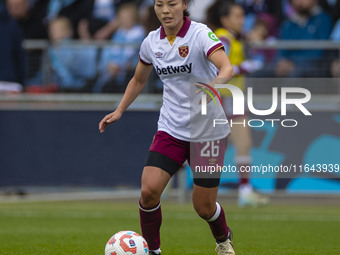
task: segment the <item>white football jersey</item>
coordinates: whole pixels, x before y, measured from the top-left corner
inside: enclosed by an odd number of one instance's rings
[[[217,104],[210,102],[207,107],[208,117],[201,115],[201,106],[199,103],[201,96],[196,94],[197,88],[194,84],[197,82],[210,82],[216,78],[218,70],[209,59],[210,55],[220,48],[224,48],[222,44],[212,31],[204,24],[194,22],[186,17],[184,24],[171,45],[164,31],[163,27],[151,32],[142,43],[139,56],[141,63],[148,65],[153,65],[156,71],[164,85],[163,92],[163,102],[158,123],[158,130],[166,132],[176,138],[184,141],[195,142],[200,142],[225,138],[230,132],[229,123],[213,127],[214,119],[222,119],[226,120],[222,107],[216,98]]]

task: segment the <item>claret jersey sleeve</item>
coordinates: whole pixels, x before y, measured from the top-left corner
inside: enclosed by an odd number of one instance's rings
[[[139,59],[142,64],[147,65],[147,66],[152,65],[151,54],[151,52],[149,44],[149,37],[146,37],[142,43],[140,49],[139,55]]]
[[[198,38],[197,38],[207,58],[211,58],[210,57],[213,53],[219,49],[224,48],[223,44],[221,42],[215,34],[207,27],[204,27],[198,34]]]

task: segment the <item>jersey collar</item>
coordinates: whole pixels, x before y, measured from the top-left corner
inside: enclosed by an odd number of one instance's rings
[[[176,36],[184,38],[183,37],[187,34],[187,30],[188,31],[191,24],[191,20],[187,17],[184,17],[184,23],[182,27],[179,32],[178,32]],[[162,39],[166,38],[167,35],[165,33],[164,28],[165,27],[161,26],[160,37],[160,39]]]

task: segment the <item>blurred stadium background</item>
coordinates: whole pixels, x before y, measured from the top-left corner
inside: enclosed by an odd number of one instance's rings
[[[98,133],[98,121],[118,105],[127,82],[131,77],[138,58],[139,45],[145,34],[158,26],[152,11],[153,1],[101,1],[81,0],[60,1],[20,0],[0,1],[0,29],[9,23],[18,28],[18,40],[22,43],[22,51],[17,48],[21,45],[9,40],[14,55],[1,54],[1,73],[8,73],[9,68],[14,71],[12,76],[1,74],[0,80],[0,221],[6,226],[0,232],[6,238],[13,236],[11,220],[54,217],[53,208],[70,218],[84,217],[110,219],[109,214],[119,214],[126,226],[138,230],[137,217],[122,217],[127,211],[131,212],[131,204],[126,210],[123,204],[138,200],[141,174],[147,151],[157,128],[158,113],[162,102],[162,85],[153,72],[142,94],[133,104],[120,121],[103,134]],[[317,38],[316,32],[311,31],[312,37],[287,40],[280,39],[280,27],[295,14],[289,1],[237,1],[245,6],[248,21],[254,25],[257,18],[264,12],[275,19],[274,33],[258,41],[246,41],[248,55],[260,57],[264,67],[247,76],[249,83],[257,79],[262,79],[254,89],[254,103],[257,108],[267,109],[271,106],[273,81],[278,88],[287,86],[308,88],[312,94],[312,99],[307,106],[314,116],[307,118],[294,108],[289,109],[288,118],[298,120],[299,126],[293,129],[288,129],[278,125],[273,128],[266,126],[252,129],[254,144],[252,155],[255,164],[266,163],[275,165],[306,164],[340,164],[340,22],[340,1],[319,0],[319,5],[333,19],[332,32],[327,38]],[[241,221],[239,232],[249,224],[270,221],[270,217],[279,217],[281,222],[306,222],[300,228],[307,237],[309,223],[316,221],[321,233],[328,232],[324,225],[335,230],[328,236],[331,249],[322,254],[340,254],[335,229],[339,230],[340,182],[339,173],[310,173],[306,175],[297,174],[287,177],[278,174],[264,177],[252,175],[251,182],[257,190],[271,197],[271,206],[261,212],[254,208],[249,211],[253,218],[248,218],[247,213],[236,208],[238,175],[230,175],[223,179],[220,193],[222,201],[231,206],[231,221]],[[163,199],[176,204],[189,202],[191,186],[190,170],[184,168],[173,180]],[[283,51],[296,52],[305,52],[296,64],[299,72],[290,75],[288,81],[276,76],[275,68]],[[127,33],[118,21],[118,9],[123,6],[132,15],[139,14],[140,19],[131,18],[134,30]],[[100,203],[97,217],[93,209],[95,204],[70,203],[58,204],[40,202],[58,200],[102,200],[112,204],[108,210]],[[204,9],[214,1],[194,1],[191,11],[193,19],[204,22]],[[51,35],[51,24],[60,16],[68,18],[58,20],[65,34],[63,41]],[[306,253],[290,251],[281,253],[274,249],[267,253],[254,253],[243,244],[239,243],[245,254],[319,254],[307,249]],[[102,239],[111,232],[103,221],[97,233]],[[226,159],[232,165],[235,149],[230,145]],[[110,8],[110,14],[90,13],[97,8]],[[1,248],[9,254],[16,254],[11,248],[11,242]],[[2,38],[10,38],[8,30],[0,31]],[[271,118],[281,118],[279,106]],[[307,53],[319,52],[320,56],[316,60]],[[250,233],[259,243],[263,242],[254,231]],[[185,214],[189,209],[184,204],[180,211]],[[80,233],[71,231],[70,240]],[[125,227],[117,223],[115,231]],[[169,247],[179,245],[171,242],[165,244]],[[303,218],[307,211],[316,213]],[[245,33],[252,31],[252,26],[245,28]],[[70,248],[68,254],[79,254]],[[3,14],[7,5],[10,14]],[[98,242],[89,248],[98,249]],[[272,24],[272,19],[267,25],[268,31]],[[177,207],[169,204],[169,211]],[[300,241],[300,245],[314,245]],[[2,50],[9,51],[6,47],[0,44]],[[271,236],[269,231],[266,235],[267,241]],[[107,16],[100,20],[99,15]]]

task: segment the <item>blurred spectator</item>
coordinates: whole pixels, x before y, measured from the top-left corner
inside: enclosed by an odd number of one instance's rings
[[[244,16],[244,12],[241,5],[231,2],[221,2],[221,0],[217,0],[213,5],[211,5],[207,11],[207,20],[210,27],[215,32],[216,36],[220,39],[224,46],[225,50],[228,55],[231,62],[234,68],[235,76],[242,75],[255,71],[261,67],[261,63],[252,61],[247,59],[244,45],[243,28],[245,18]]]
[[[54,82],[56,82],[60,91],[65,92],[89,92],[92,88],[92,80],[94,79],[96,72],[96,64],[97,48],[93,46],[71,46],[69,41],[73,36],[73,29],[70,20],[65,17],[58,17],[49,24],[49,35],[52,45],[49,50],[49,55],[51,63],[51,66],[54,72]]]
[[[18,92],[22,89],[19,84],[23,85],[25,76],[25,54],[22,47],[22,34],[18,26],[14,20],[10,16],[7,11],[6,4],[0,1],[0,33],[2,37],[0,41],[0,80],[2,84],[1,90],[7,90],[4,88],[13,85],[12,88],[16,87]],[[2,82],[8,82],[19,83],[15,85]]]
[[[338,59],[337,59],[332,62],[331,69],[331,73],[332,77],[340,77],[340,55],[338,55]],[[339,19],[335,26],[331,35],[331,39],[334,41],[339,41],[340,43],[340,19]]]
[[[277,32],[275,20],[273,19],[271,15],[266,15],[268,14],[264,13],[259,15],[258,16],[251,31],[249,32],[247,36],[247,40],[252,43],[256,43],[265,41],[275,39]]]
[[[112,38],[112,42],[120,45],[105,47],[102,53],[99,66],[100,74],[94,89],[95,92],[123,92],[125,89],[125,82],[131,78],[130,76],[138,62],[138,46],[143,40],[145,36],[145,32],[142,26],[138,24],[138,10],[135,4],[127,4],[121,6],[118,11],[117,20],[119,27],[118,29]],[[134,44],[136,45],[129,46],[129,44]]]
[[[271,15],[266,15],[268,14],[264,13],[260,14],[255,22],[253,29],[247,34],[246,39],[249,44],[254,44],[258,43],[274,41],[277,33],[275,20],[273,20]],[[262,67],[266,63],[273,62],[276,52],[275,50],[250,49],[248,53],[250,58],[255,61],[261,62]]]
[[[261,14],[266,13],[267,15],[271,15],[273,20],[275,24],[279,24],[285,19],[285,15],[288,11],[289,0],[274,0],[276,1],[270,0],[235,0],[236,3],[240,4],[244,8],[246,16],[245,15],[244,33],[248,33],[252,29],[254,25],[258,15]]]
[[[235,77],[228,83],[238,87],[244,91],[245,87],[245,75],[261,67],[261,63],[247,59],[244,46],[244,40],[242,34],[243,27],[245,19],[245,14],[241,5],[231,2],[222,2],[218,0],[207,9],[207,19],[215,31],[216,36],[220,39],[224,46],[235,72]],[[234,161],[237,165],[238,169],[251,165],[252,161],[250,151],[253,142],[249,126],[233,125],[231,128],[230,140],[235,147],[236,151]],[[254,192],[254,191],[249,179],[249,173],[241,173],[238,187],[239,193],[239,206],[255,206],[267,203],[267,199]],[[248,117],[244,115],[233,115],[233,99],[229,90],[225,89],[220,89],[222,104],[225,113],[228,119],[232,119],[235,123],[248,122]]]
[[[109,39],[118,27],[118,23],[116,19],[116,10],[117,6],[116,5],[115,0],[91,0],[92,11],[87,17],[82,19],[79,24],[78,29],[78,33],[81,39],[91,39],[102,40]]]
[[[49,36],[50,42],[58,46],[67,40],[71,40],[73,36],[73,32],[72,25],[69,19],[65,17],[58,17],[51,21],[49,25]]]
[[[6,0],[8,10],[10,14],[17,22],[22,30],[25,39],[47,39],[48,36],[47,31],[47,27],[44,22],[44,18],[46,15],[48,1],[44,0],[39,0],[30,5],[30,0]]]
[[[48,39],[47,26],[45,22],[46,13],[47,11],[48,1],[44,0],[37,0],[33,2],[29,0],[6,0],[7,6],[10,14],[17,22],[22,32],[25,39]],[[36,49],[26,50],[27,56],[26,69],[27,71],[25,85],[42,84],[42,72],[41,74],[42,58],[43,54],[42,50]]]
[[[296,13],[282,24],[280,40],[328,40],[332,29],[332,20],[317,4],[317,0],[291,0],[292,5]],[[319,66],[323,64],[324,50],[282,50],[280,53],[280,58],[276,68],[276,75],[280,77],[284,77],[288,76],[293,77],[303,77],[313,75],[319,76],[322,75],[322,70]]]
[[[66,17],[69,19],[72,25],[73,33],[73,38],[78,38],[78,33],[77,29],[79,24],[81,20],[91,15],[92,5],[92,0],[49,0],[47,10],[47,14],[46,18],[47,22],[50,22],[59,16]]]

